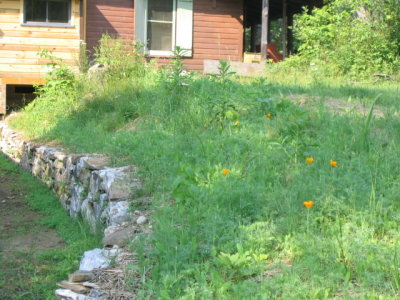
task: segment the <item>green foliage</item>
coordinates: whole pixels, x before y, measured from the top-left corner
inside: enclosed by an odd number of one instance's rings
[[[134,76],[143,76],[145,71],[145,60],[142,50],[142,45],[135,43],[130,43],[119,38],[115,38],[105,33],[100,40],[97,47],[95,47],[95,52],[94,54],[96,63],[104,66],[105,70],[103,75],[107,77],[106,80],[112,80],[116,81]]]
[[[231,67],[229,62],[224,60],[220,60],[219,63],[218,70],[219,72],[217,77],[223,84],[230,80],[232,76],[236,74],[236,72],[231,71]]]
[[[370,76],[375,73],[386,73],[393,74],[400,70],[400,16],[398,0],[384,0],[380,1],[364,0],[351,1],[347,0],[336,0],[328,2],[323,8],[315,9],[310,13],[307,11],[297,17],[296,24],[294,30],[299,43],[299,56],[288,60],[287,65],[302,65],[316,74],[328,76],[345,76],[357,78]]]
[[[184,65],[183,60],[186,50],[182,49],[181,47],[177,46],[174,50],[174,55],[171,63],[169,67],[165,71],[164,75],[161,79],[166,83],[167,88],[171,90],[172,92],[177,93],[181,92],[185,87],[189,85],[191,80],[192,74],[186,69]]]
[[[57,96],[61,93],[69,93],[74,89],[76,81],[75,80],[75,76],[70,67],[65,64],[62,59],[55,56],[47,49],[42,49],[38,54],[40,58],[51,60],[46,66],[50,69],[46,76],[46,84],[43,86],[37,86],[36,89],[39,94],[53,94]]]

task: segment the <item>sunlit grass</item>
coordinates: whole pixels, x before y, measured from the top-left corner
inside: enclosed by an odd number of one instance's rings
[[[393,299],[399,294],[400,282],[399,271],[399,190],[399,123],[395,114],[399,100],[399,86],[389,84],[367,85],[338,82],[295,81],[290,78],[240,79],[225,82],[203,77],[194,77],[188,86],[172,89],[164,83],[165,76],[149,70],[143,78],[132,77],[115,82],[111,80],[100,83],[87,81],[76,95],[71,109],[71,99],[53,99],[50,94],[40,98],[24,112],[12,119],[11,124],[33,138],[59,141],[73,151],[107,153],[113,156],[116,164],[137,164],[140,168],[147,194],[152,195],[152,218],[154,233],[137,241],[135,247],[141,259],[139,266],[147,278],[139,297],[166,299],[324,299],[332,298]],[[296,106],[291,96],[300,94],[310,97],[334,98],[338,100],[371,104],[377,99],[379,105],[392,108],[383,119],[354,112],[337,114],[326,109],[322,101],[315,101],[312,105]]]

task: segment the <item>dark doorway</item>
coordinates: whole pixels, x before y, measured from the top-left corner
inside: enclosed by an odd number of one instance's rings
[[[6,113],[8,114],[14,111],[17,111],[21,109],[26,105],[32,101],[36,97],[34,85],[6,85]]]

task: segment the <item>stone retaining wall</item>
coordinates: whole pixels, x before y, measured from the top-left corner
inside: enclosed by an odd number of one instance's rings
[[[137,168],[133,166],[121,167],[109,167],[111,162],[109,157],[102,155],[69,154],[54,147],[37,144],[23,140],[20,134],[10,128],[4,123],[0,123],[0,150],[11,159],[43,182],[56,193],[61,203],[71,217],[82,216],[91,226],[94,231],[99,224],[111,228],[128,222],[136,222],[131,218],[140,218],[129,212],[129,200],[140,195],[142,186],[137,174]]]

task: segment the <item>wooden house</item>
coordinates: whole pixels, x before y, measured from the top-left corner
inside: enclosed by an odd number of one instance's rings
[[[294,14],[300,12],[303,6],[315,6],[322,5],[322,0],[0,0],[0,115],[5,114],[7,105],[28,96],[32,84],[40,84],[46,71],[46,61],[39,58],[36,54],[42,49],[47,49],[70,65],[76,64],[79,54],[81,43],[86,43],[88,49],[92,49],[100,38],[105,33],[140,42],[144,45],[144,51],[149,58],[157,58],[161,64],[167,62],[176,46],[185,49],[185,63],[189,69],[203,70],[205,60],[227,60],[235,62],[243,62],[245,47],[254,52],[259,52],[262,58],[266,60],[269,40],[269,25],[271,21],[280,18],[282,26],[282,55],[287,56],[291,49],[291,36],[290,27]]]

